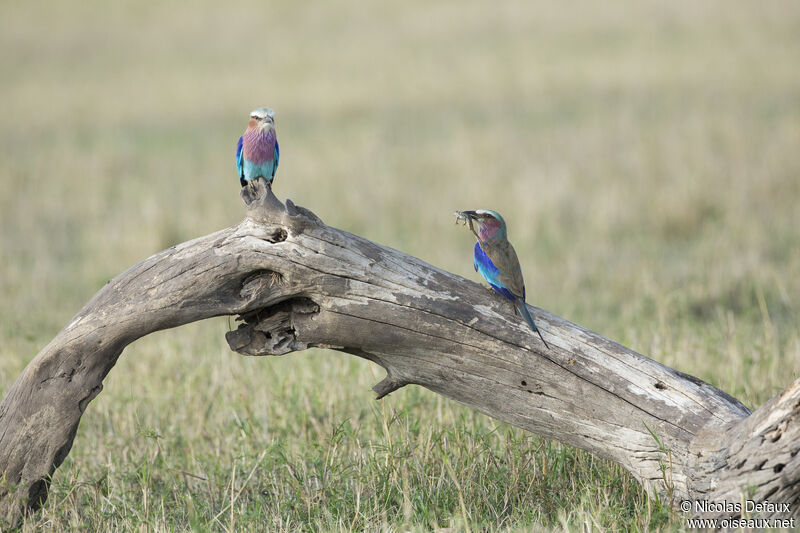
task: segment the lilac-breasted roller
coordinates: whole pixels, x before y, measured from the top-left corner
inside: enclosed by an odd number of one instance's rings
[[[473,211],[461,211],[455,212],[458,218],[466,221],[477,239],[474,251],[473,262],[475,270],[487,281],[494,290],[512,302],[515,308],[515,312],[519,312],[532,330],[537,333],[544,344],[549,350],[549,346],[543,338],[530,313],[525,302],[525,287],[519,260],[513,247],[507,238],[507,232],[506,223],[498,212],[482,209]]]
[[[243,187],[250,181],[262,176],[270,185],[273,180],[279,163],[279,150],[274,123],[274,111],[269,108],[259,108],[251,111],[248,127],[237,143],[236,158],[237,169],[240,182]]]

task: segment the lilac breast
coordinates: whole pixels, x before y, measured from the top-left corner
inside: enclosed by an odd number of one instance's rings
[[[259,165],[271,160],[274,156],[276,140],[276,135],[275,130],[271,128],[267,130],[252,130],[248,128],[243,137],[243,155],[246,160]]]

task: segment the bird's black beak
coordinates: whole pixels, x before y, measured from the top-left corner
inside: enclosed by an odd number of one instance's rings
[[[474,211],[458,211],[457,213],[459,217],[462,217],[470,220],[474,220],[477,219],[477,213]]]

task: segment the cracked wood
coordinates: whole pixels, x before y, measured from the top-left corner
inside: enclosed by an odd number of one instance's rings
[[[418,384],[523,429],[562,441],[618,463],[630,471],[652,495],[657,493],[676,504],[681,500],[739,498],[745,489],[753,499],[779,496],[795,510],[798,497],[797,419],[800,414],[800,381],[754,413],[727,394],[698,379],[665,366],[546,311],[531,307],[532,314],[551,346],[549,351],[517,316],[508,302],[485,288],[402,253],[326,225],[311,212],[290,202],[282,205],[260,178],[241,190],[248,214],[242,223],[154,255],[111,280],[35,358],[9,390],[0,406],[0,512],[9,522],[16,522],[25,510],[35,510],[46,497],[50,477],[69,452],[81,416],[126,345],[147,334],[213,316],[240,315],[244,323],[226,336],[232,349],[247,355],[281,355],[311,347],[337,349],[378,363],[388,374],[374,389],[380,398],[407,384]]]

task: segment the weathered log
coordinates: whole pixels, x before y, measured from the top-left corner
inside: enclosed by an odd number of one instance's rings
[[[380,398],[407,384],[420,385],[526,430],[567,443],[616,462],[631,472],[649,492],[677,505],[681,500],[738,501],[742,498],[788,502],[791,511],[780,509],[761,514],[780,517],[796,511],[798,501],[800,381],[753,413],[729,395],[696,378],[667,367],[573,323],[536,308],[531,310],[551,349],[546,349],[503,298],[479,285],[400,252],[326,225],[307,209],[278,201],[261,179],[241,190],[248,214],[241,224],[163,251],[129,269],[104,286],[26,368],[0,404],[0,515],[12,522],[45,501],[51,476],[69,452],[83,411],[102,388],[102,382],[127,344],[152,332],[219,315],[241,315],[244,323],[226,336],[232,349],[247,355],[281,355],[311,347],[331,348],[374,361],[385,368],[387,377],[373,388]],[[731,516],[731,511],[691,507],[691,515]]]

